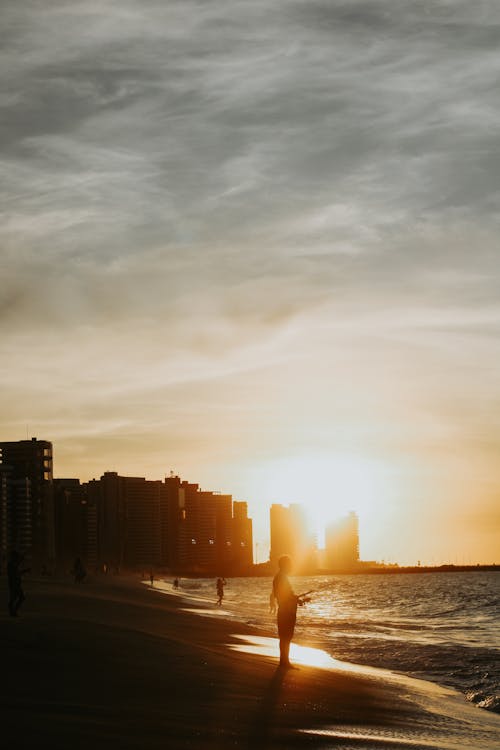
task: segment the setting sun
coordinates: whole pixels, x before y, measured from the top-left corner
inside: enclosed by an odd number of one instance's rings
[[[325,525],[351,511],[356,511],[362,523],[370,524],[380,512],[394,488],[389,482],[390,467],[372,459],[345,453],[341,454],[312,456],[306,455],[273,461],[263,466],[258,472],[259,489],[268,501],[303,504],[312,530],[317,536],[319,546],[323,546]]]

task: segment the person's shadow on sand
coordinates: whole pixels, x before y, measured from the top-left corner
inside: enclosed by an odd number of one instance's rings
[[[257,748],[264,750],[271,746],[270,741],[272,737],[272,732],[276,725],[276,718],[277,708],[282,691],[284,677],[287,671],[280,666],[276,670],[263,696],[258,709],[252,726],[250,729],[247,746],[249,750],[254,750]]]

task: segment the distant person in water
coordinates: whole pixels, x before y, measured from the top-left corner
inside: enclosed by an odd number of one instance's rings
[[[288,555],[284,555],[279,558],[278,562],[279,570],[273,580],[273,586],[272,593],[278,605],[277,618],[277,622],[280,647],[280,666],[288,668],[291,667],[289,656],[290,645],[293,637],[296,620],[296,616],[297,606],[302,606],[305,600],[295,594],[290,583],[288,576],[292,568],[292,563],[291,559]]]
[[[154,584],[154,574],[152,569],[150,572],[150,584],[152,588]]]
[[[21,570],[21,565],[23,558],[15,549],[11,553],[7,566],[7,572],[9,592],[9,612],[11,616],[18,616],[18,611],[25,599],[25,595],[22,586],[22,575],[30,569],[25,569]]]
[[[216,586],[217,596],[218,596],[217,603],[218,606],[221,606],[224,595],[224,586],[226,582],[225,578],[221,577],[218,577],[220,578],[217,578]]]
[[[179,587],[179,581],[177,577],[176,577],[173,582],[173,587],[174,589],[178,589]]]

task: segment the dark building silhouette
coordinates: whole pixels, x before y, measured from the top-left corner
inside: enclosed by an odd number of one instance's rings
[[[195,546],[197,537],[194,513],[194,509],[196,505],[194,497],[198,490],[198,485],[181,480],[178,476],[170,476],[165,478],[166,510],[166,516],[164,523],[166,529],[165,544],[167,566],[171,569],[179,572],[188,570],[197,564],[196,550],[191,550],[191,546]]]
[[[240,501],[233,501],[233,529],[232,533],[233,553],[232,565],[236,572],[249,570],[253,563],[253,534],[252,521],[248,516],[248,506],[246,502]]]
[[[86,484],[81,484],[79,479],[67,478],[69,479],[54,479],[55,531],[57,564],[59,568],[66,569],[73,564],[74,560],[79,557],[89,569],[95,568],[98,562],[97,529],[97,508],[94,500],[89,499]]]
[[[228,575],[233,572],[239,572],[252,562],[252,523],[246,514],[246,503],[235,503],[235,515],[233,519],[233,505],[232,496],[200,490],[198,485],[183,481],[178,476],[169,476],[165,480],[167,511],[167,550],[168,568],[181,572],[200,572]]]
[[[52,442],[33,439],[11,442],[0,442],[0,461],[3,477],[3,490],[4,542],[7,547],[16,546],[33,565],[53,565],[55,561],[55,532],[53,482],[53,459]]]
[[[334,570],[351,570],[357,567],[359,560],[359,524],[357,514],[352,512],[343,518],[329,525],[326,530],[325,539],[326,559],[328,568]]]
[[[32,548],[32,512],[31,483],[28,478],[20,479],[12,479],[12,468],[0,465],[0,554],[2,567],[5,567],[10,551],[15,549],[25,556],[27,560],[31,560]]]
[[[87,486],[87,500],[96,510],[99,563],[116,568],[127,567],[156,566],[165,564],[162,554],[165,550],[165,545],[162,541],[162,534],[165,530],[165,526],[162,522],[162,510],[164,506],[164,487],[162,481],[150,481],[140,477],[123,477],[114,472],[106,472],[100,479],[90,481]]]
[[[252,521],[248,518],[246,502],[233,502],[231,495],[199,490],[199,486],[171,475],[163,481],[151,481],[144,478],[119,476],[116,472],[105,472],[100,479],[83,484],[76,478],[53,479],[52,443],[34,439],[24,441],[0,443],[0,554],[3,562],[14,547],[31,563],[51,569],[69,570],[79,558],[87,569],[151,568],[160,567],[180,573],[185,572],[225,575],[247,572],[253,563],[252,548]]]

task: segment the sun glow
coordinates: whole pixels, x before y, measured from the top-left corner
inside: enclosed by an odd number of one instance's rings
[[[260,491],[264,494],[266,501],[285,504],[300,503],[306,510],[311,529],[317,536],[318,544],[322,547],[325,525],[354,510],[358,515],[361,523],[368,523],[378,514],[388,499],[390,468],[381,462],[352,454],[335,454],[331,456],[324,455],[292,457],[271,462],[259,470]]]

